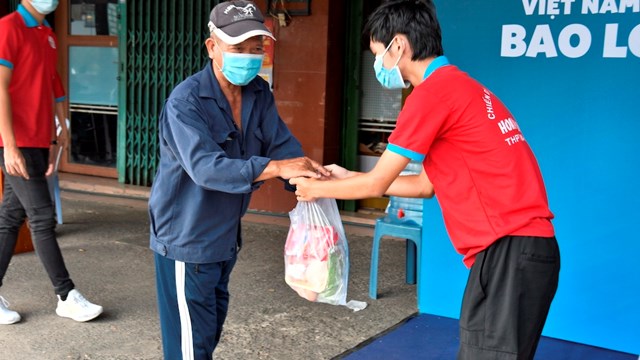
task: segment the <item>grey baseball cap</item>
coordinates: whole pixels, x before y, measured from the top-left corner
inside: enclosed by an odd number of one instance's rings
[[[251,37],[261,35],[268,36],[275,40],[273,34],[268,30],[264,24],[264,17],[256,5],[251,1],[239,0],[223,2],[215,6],[210,13],[210,19],[208,26],[210,31],[227,44],[237,44],[242,42]]]

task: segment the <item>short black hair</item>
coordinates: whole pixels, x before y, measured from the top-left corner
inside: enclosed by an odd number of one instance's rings
[[[369,39],[387,45],[391,42],[396,34],[403,34],[407,37],[413,52],[412,61],[422,60],[443,55],[441,29],[436,14],[436,10],[432,0],[394,0],[383,3],[370,15],[364,29],[365,34],[369,34]]]

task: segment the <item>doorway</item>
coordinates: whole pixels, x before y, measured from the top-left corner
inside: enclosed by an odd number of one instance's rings
[[[59,47],[59,59],[60,73],[67,92],[67,111],[70,134],[68,147],[60,163],[60,171],[87,175],[117,178],[118,96],[118,0],[68,0],[61,1],[56,11],[55,26]]]
[[[350,14],[348,23],[347,68],[347,74],[358,74],[345,77],[346,98],[345,103],[345,118],[343,152],[343,164],[348,168],[364,172],[371,171],[386,148],[389,135],[395,128],[396,120],[404,101],[412,89],[398,90],[389,90],[384,88],[378,83],[373,70],[374,57],[369,48],[369,39],[363,35],[363,28],[370,14],[381,4],[382,0],[365,1],[361,0],[350,1]],[[363,199],[355,201],[345,202],[344,210],[368,214],[380,214],[386,210],[389,200],[387,196],[376,198]]]

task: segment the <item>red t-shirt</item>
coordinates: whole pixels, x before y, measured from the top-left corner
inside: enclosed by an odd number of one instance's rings
[[[472,78],[454,66],[448,65],[439,68],[416,87],[407,99],[398,119],[395,131],[390,135],[387,149],[412,159],[422,161],[426,172],[434,187],[451,241],[458,252],[464,255],[464,264],[470,268],[478,254],[502,236],[513,235],[552,237],[555,233],[551,221],[553,215],[549,209],[545,187],[537,162],[513,116],[497,97]]]
[[[46,148],[50,146],[54,114],[53,104],[54,100],[59,101],[64,99],[64,91],[56,69],[57,59],[57,44],[55,35],[48,24],[39,24],[23,6],[19,5],[18,10],[0,19],[0,66],[6,66],[12,70],[12,74],[9,89],[11,101],[12,121],[15,139],[18,147],[27,147]],[[1,138],[0,140],[0,146],[4,146]]]

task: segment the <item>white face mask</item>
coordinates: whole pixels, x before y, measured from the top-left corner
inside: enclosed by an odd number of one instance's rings
[[[60,0],[31,0],[31,4],[35,10],[39,13],[43,15],[46,15],[52,12],[57,8],[59,1]]]

